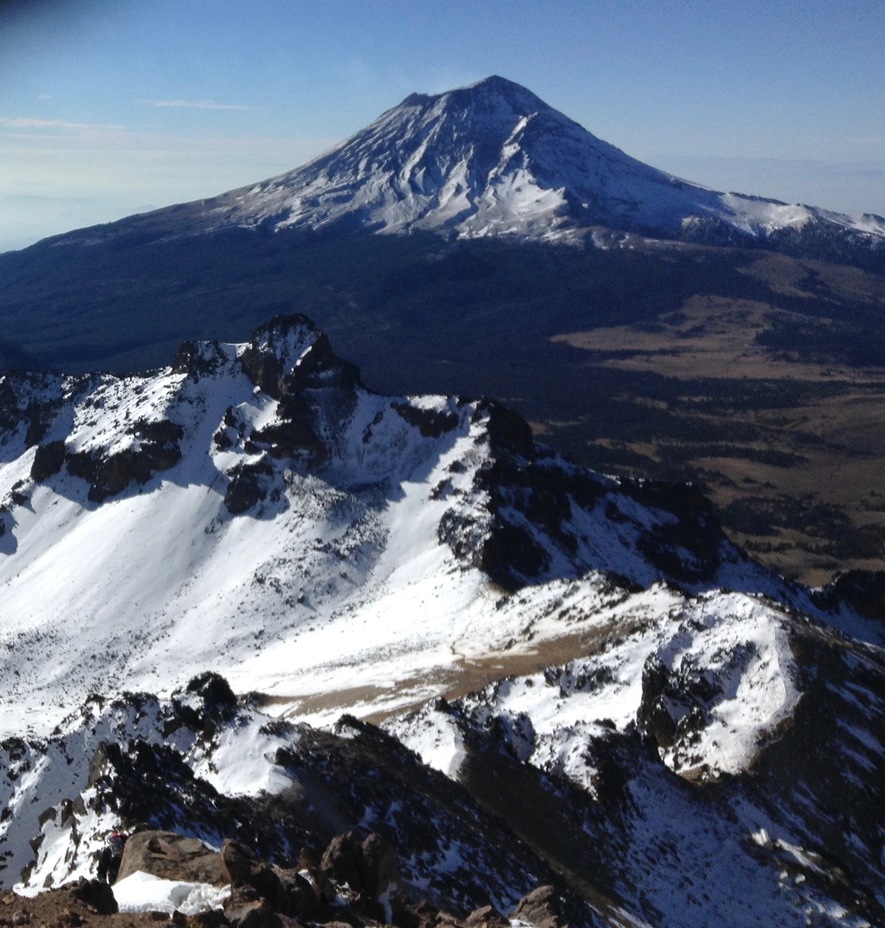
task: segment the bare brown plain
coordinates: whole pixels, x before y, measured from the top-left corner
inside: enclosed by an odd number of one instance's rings
[[[773,334],[807,329],[808,316],[766,303],[703,292],[686,299],[678,311],[659,317],[652,326],[620,325],[559,334],[551,340],[588,353],[588,363],[597,368],[658,374],[684,384],[684,392],[674,404],[639,392],[619,394],[615,399],[631,406],[663,411],[684,421],[688,436],[710,429],[731,431],[733,437],[717,443],[690,439],[632,440],[603,435],[591,442],[601,456],[618,449],[664,468],[675,461],[703,485],[722,515],[727,530],[733,539],[787,576],[815,585],[825,584],[838,569],[882,570],[885,558],[885,366],[850,364],[836,354],[829,358],[797,337],[792,348],[777,344]],[[788,296],[799,292],[800,274],[811,275],[822,294],[821,314],[812,321],[817,328],[839,325],[826,314],[827,292],[842,297],[848,291],[869,307],[879,306],[885,322],[885,281],[854,269],[764,254],[744,271],[758,275],[774,290]],[[734,404],[706,389],[714,381],[736,384]],[[553,436],[562,424],[545,422],[538,430]],[[869,339],[881,340],[882,325],[868,332]],[[756,393],[761,401],[756,405],[745,397]]]

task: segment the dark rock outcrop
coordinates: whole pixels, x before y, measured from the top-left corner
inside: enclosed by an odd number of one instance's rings
[[[314,421],[316,413],[303,394],[287,394],[280,398],[277,413],[277,420],[268,424],[262,429],[254,431],[251,436],[252,441],[261,446],[267,447],[270,455],[275,458],[290,458],[303,454],[313,466],[323,463],[327,456],[327,449],[317,433]]]
[[[223,872],[232,890],[231,906],[252,910],[256,901],[275,912],[286,915],[291,914],[291,898],[280,878],[271,866],[259,860],[241,843],[228,839],[222,847],[220,854]]]
[[[103,915],[111,915],[118,912],[118,906],[112,890],[109,884],[98,880],[88,880],[82,878],[75,883],[69,885],[64,891],[69,894],[71,898],[85,904],[97,913]]]
[[[869,571],[853,570],[839,575],[826,587],[812,592],[813,597],[824,608],[837,610],[842,603],[854,609],[861,615],[881,622],[885,621],[885,571]]]
[[[244,513],[256,505],[266,497],[269,480],[273,474],[273,468],[264,456],[257,461],[235,464],[230,473],[230,481],[224,497],[225,506],[232,515],[238,515]]]
[[[333,388],[351,390],[360,385],[359,372],[356,366],[337,357],[332,350],[328,337],[317,329],[314,323],[303,315],[297,315],[279,316],[257,329],[240,359],[242,369],[252,382],[264,392],[277,399],[304,389]],[[299,353],[297,358],[291,356],[294,352]]]
[[[274,723],[274,735],[291,740],[290,748],[280,747],[273,759],[281,776],[291,777],[292,787],[266,796],[223,795],[196,774],[173,744],[186,743],[213,744],[225,726],[236,728],[246,723],[248,708],[231,704],[232,694],[221,679],[207,673],[163,705],[153,697],[131,694],[103,707],[113,715],[156,718],[155,726],[167,743],[153,743],[136,737],[103,743],[94,757],[86,791],[77,810],[59,810],[60,817],[110,815],[133,836],[145,831],[174,832],[220,847],[228,840],[228,873],[242,885],[231,904],[239,907],[237,919],[265,917],[268,910],[299,919],[314,920],[314,907],[342,895],[363,920],[384,921],[383,893],[397,885],[407,908],[424,899],[459,918],[491,901],[502,912],[538,882],[555,882],[554,874],[537,855],[494,816],[482,810],[463,787],[421,764],[400,742],[371,725],[345,717],[338,735],[280,721]],[[159,862],[169,861],[176,854],[158,842],[152,856]],[[360,829],[370,821],[373,833]]]
[[[202,377],[212,375],[218,371],[227,359],[219,343],[215,341],[198,341],[189,340],[182,343],[174,357],[172,367],[174,371],[186,373],[192,380],[198,380]]]
[[[653,654],[646,660],[642,675],[642,696],[637,715],[638,726],[663,750],[679,744],[681,763],[686,764],[691,760],[691,743],[711,722],[713,706],[725,697],[728,684],[757,655],[754,645],[745,642],[734,647],[727,659],[714,671],[687,660],[676,671]]]
[[[225,720],[231,718],[238,704],[238,700],[226,679],[217,673],[206,671],[196,676],[190,680],[185,689],[186,693],[200,697],[202,704],[201,717],[220,717]]]
[[[405,402],[393,403],[393,408],[406,422],[418,428],[423,437],[438,438],[457,427],[460,420],[455,413],[448,411],[439,411],[431,409],[423,409]]]
[[[99,503],[125,489],[134,482],[144,485],[157,473],[173,467],[181,458],[180,442],[185,432],[181,426],[168,420],[158,421],[141,421],[130,426],[128,432],[138,440],[138,445],[109,455],[99,450],[74,452],[67,456],[67,466],[68,472],[87,481],[89,485],[88,500]]]
[[[359,900],[364,903],[376,901],[379,897],[396,879],[397,868],[394,853],[377,834],[370,834],[363,839],[354,830],[333,838],[323,856],[320,865],[320,870],[327,879],[341,885],[346,884],[356,893]]]
[[[565,902],[551,885],[539,887],[521,900],[513,914],[513,918],[529,923],[537,928],[567,928],[572,922]]]
[[[37,403],[30,406],[26,412],[27,428],[25,438],[26,447],[32,447],[42,441],[49,430],[53,419],[60,404],[56,403]]]
[[[536,451],[531,428],[523,417],[508,407],[493,403],[482,403],[478,408],[477,415],[488,413],[488,429],[491,446],[494,452],[506,452],[520,456],[528,460],[533,459]]]
[[[645,557],[665,574],[681,583],[690,583],[711,579],[720,563],[725,536],[716,517],[713,505],[696,486],[688,484],[675,484],[656,481],[631,481],[626,484],[632,497],[643,505],[656,509],[676,517],[659,523],[653,533],[645,533],[639,541],[639,549]]]
[[[63,440],[57,440],[37,447],[31,469],[31,477],[34,481],[41,482],[58,473],[64,464],[65,458],[65,444]]]
[[[440,522],[437,535],[459,558],[484,571],[505,590],[512,591],[526,584],[549,579],[553,563],[569,564],[574,577],[589,569],[606,570],[620,585],[631,586],[631,580],[613,574],[612,565],[620,559],[586,543],[586,524],[607,521],[625,529],[609,533],[612,549],[625,548],[624,554],[645,561],[660,577],[680,586],[712,581],[725,559],[741,557],[724,535],[711,504],[695,486],[634,479],[617,480],[572,466],[533,442],[529,426],[517,413],[495,404],[480,403],[476,415],[487,415],[489,458],[474,476],[475,507],[447,510]],[[442,482],[437,491],[443,495],[447,486]]]

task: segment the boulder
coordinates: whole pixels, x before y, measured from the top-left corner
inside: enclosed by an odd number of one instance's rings
[[[516,909],[511,917],[529,923],[537,928],[567,928],[569,922],[564,910],[565,906],[562,899],[552,886],[547,885],[539,887],[524,897],[518,904]]]
[[[392,913],[392,923],[400,928],[440,928],[445,922],[446,917],[439,908],[426,900],[413,901],[409,902],[399,892],[391,895],[390,901]]]
[[[350,831],[332,839],[323,855],[320,868],[323,877],[341,886],[347,884],[363,902],[375,901],[396,878],[396,866],[395,855],[377,834],[371,833],[363,841],[357,832]]]
[[[499,912],[492,905],[487,905],[476,910],[469,915],[465,921],[466,928],[510,928],[510,922]]]
[[[118,906],[112,888],[108,883],[94,879],[90,880],[81,877],[76,883],[69,884],[63,888],[72,898],[87,905],[89,908],[102,915],[110,915],[118,913]]]
[[[225,917],[230,924],[238,928],[248,920],[256,926],[263,921],[270,922],[275,913],[265,902],[256,896],[254,892],[238,890],[233,890],[231,896],[225,901],[223,910]],[[277,928],[275,922],[272,928]]]
[[[214,909],[196,913],[187,917],[186,922],[189,928],[226,928],[230,924],[224,913],[218,909]]]
[[[208,848],[199,840],[180,836],[171,832],[157,831],[144,831],[133,834],[127,841],[122,858],[118,880],[138,871],[142,871],[164,879],[203,883],[219,886],[229,883],[223,867],[220,854]]]
[[[241,910],[229,909],[225,910],[229,923],[236,928],[301,928],[300,923],[292,917],[276,911],[271,907],[262,902]]]
[[[335,836],[330,842],[322,858],[320,868],[324,877],[331,880],[340,885],[348,884],[355,892],[362,892],[364,884],[364,866],[361,843],[356,832],[350,831],[346,833]]]
[[[323,901],[321,885],[314,885],[296,870],[274,868],[288,897],[288,912],[301,920],[312,921],[316,919]]]
[[[256,898],[276,913],[289,914],[291,910],[291,900],[282,880],[270,865],[256,859],[247,847],[230,839],[223,844],[221,851],[221,858],[223,870],[232,889],[232,903]]]
[[[398,874],[396,856],[392,848],[384,842],[378,834],[370,833],[362,843],[362,850],[365,867],[366,887],[372,899],[378,899],[390,885],[396,882]]]

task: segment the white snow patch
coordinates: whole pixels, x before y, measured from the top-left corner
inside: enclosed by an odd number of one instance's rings
[[[166,912],[171,914],[177,910],[186,916],[221,908],[230,895],[230,886],[218,887],[209,884],[166,880],[144,872],[138,871],[113,884],[113,892],[121,913],[143,912]]]

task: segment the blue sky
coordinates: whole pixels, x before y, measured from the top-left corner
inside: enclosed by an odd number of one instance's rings
[[[709,186],[809,203],[846,212],[885,212],[885,7],[883,0],[706,0],[507,0],[0,0],[0,251],[24,246],[42,237],[168,204],[209,196],[292,168],[362,127],[413,91],[438,92],[498,74],[519,82],[596,134],[642,160]]]

